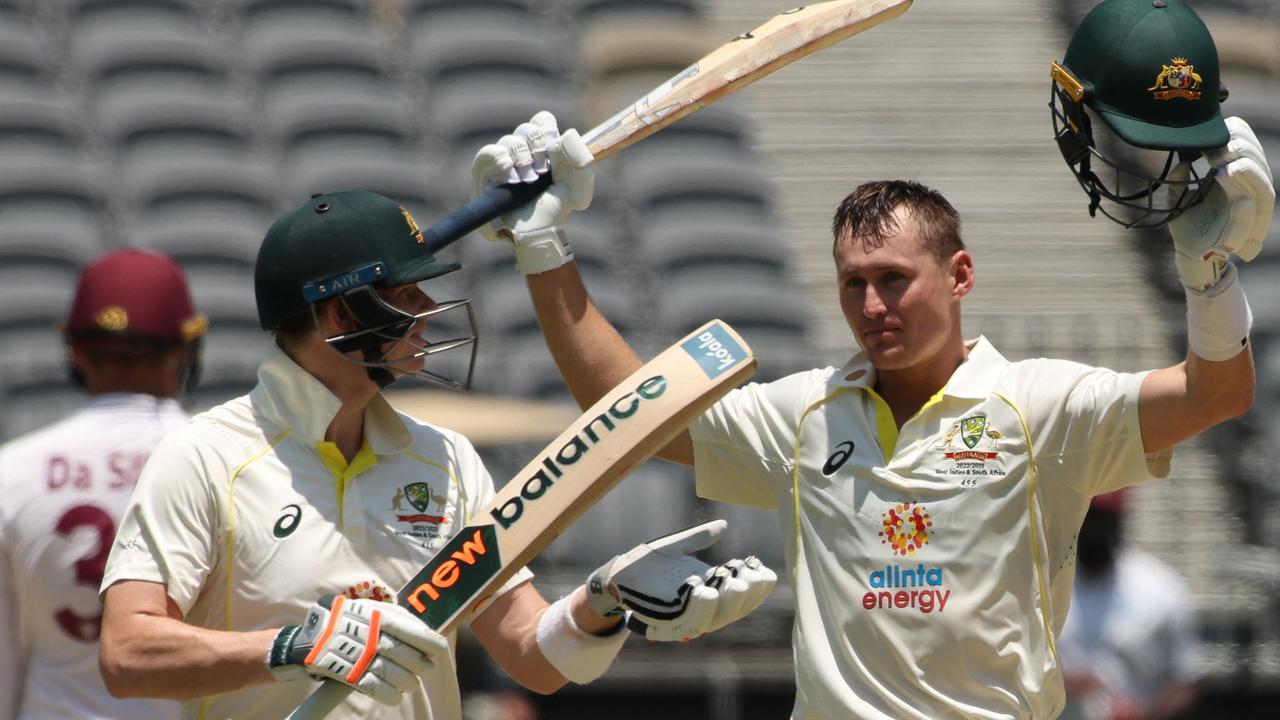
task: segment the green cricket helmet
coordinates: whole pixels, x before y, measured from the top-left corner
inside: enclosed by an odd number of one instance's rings
[[[1050,105],[1057,142],[1066,162],[1089,197],[1091,216],[1098,211],[1127,227],[1160,227],[1204,198],[1217,174],[1202,158],[1204,151],[1225,145],[1230,138],[1219,107],[1228,93],[1220,81],[1218,56],[1212,37],[1200,18],[1180,0],[1105,0],[1088,13],[1077,28],[1061,63],[1051,63],[1052,88]]]
[[[392,200],[372,192],[348,191],[315,195],[282,215],[269,229],[260,247],[255,266],[255,292],[260,325],[273,333],[288,321],[305,316],[318,326],[317,306],[332,299],[343,304],[357,329],[324,340],[347,359],[367,367],[371,378],[384,387],[395,379],[389,368],[397,363],[463,347],[471,348],[464,380],[458,381],[424,368],[413,374],[423,380],[458,389],[469,388],[475,357],[475,322],[468,300],[441,302],[423,313],[396,307],[379,295],[377,290],[426,281],[460,269],[458,263],[437,258],[426,250],[423,235],[411,214]],[[445,319],[438,316],[452,310],[463,310],[467,328],[437,340],[417,339],[411,335],[418,321],[431,317],[428,326],[454,330],[456,313]],[[397,357],[386,357],[387,351],[400,342],[413,351]],[[359,353],[360,359],[353,359],[350,353]]]

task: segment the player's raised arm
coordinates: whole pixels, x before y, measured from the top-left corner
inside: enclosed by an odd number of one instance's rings
[[[1218,423],[1244,413],[1253,402],[1254,366],[1247,340],[1252,316],[1230,257],[1248,262],[1258,255],[1268,230],[1275,203],[1274,182],[1260,143],[1243,119],[1222,117],[1221,102],[1227,98],[1213,37],[1195,12],[1181,1],[1151,3],[1134,0],[1107,0],[1080,22],[1060,63],[1052,62],[1053,93],[1051,105],[1059,149],[1090,200],[1089,209],[1131,228],[1168,228],[1173,240],[1177,270],[1187,294],[1188,352],[1185,362],[1147,375],[1138,400],[1144,450],[1157,453]],[[1122,154],[1097,141],[1104,131],[1128,146]]]
[[[494,143],[479,150],[472,165],[473,195],[481,194],[492,185],[533,181],[553,170],[555,182],[537,201],[480,229],[487,239],[512,244],[518,269],[526,276],[533,304],[552,355],[571,393],[582,408],[588,407],[644,363],[591,300],[577,268],[565,226],[571,211],[587,209],[593,196],[592,154],[575,130],[559,131],[554,116],[544,111]],[[689,465],[693,459],[692,442],[685,430],[657,455]]]
[[[1145,450],[1159,452],[1218,423],[1243,414],[1252,405],[1255,381],[1253,358],[1248,339],[1252,316],[1231,255],[1248,262],[1259,254],[1270,224],[1275,202],[1274,181],[1259,141],[1244,120],[1234,116],[1225,120],[1230,136],[1226,145],[1204,153],[1216,172],[1216,180],[1204,199],[1169,222],[1178,272],[1187,292],[1188,354],[1184,363],[1149,374],[1140,393],[1140,420]]]

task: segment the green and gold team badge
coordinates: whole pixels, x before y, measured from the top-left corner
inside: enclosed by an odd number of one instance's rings
[[[1162,65],[1162,70],[1158,75],[1154,85],[1148,89],[1156,100],[1168,100],[1176,98],[1192,100],[1198,100],[1201,96],[1200,88],[1202,83],[1202,77],[1195,71],[1195,67],[1187,58],[1174,57],[1171,65]]]
[[[966,447],[973,449],[982,438],[985,430],[987,419],[985,416],[971,416],[960,420],[961,438]]]
[[[428,509],[432,500],[430,486],[424,482],[416,482],[404,486],[405,496],[412,506],[420,512],[426,512]]]

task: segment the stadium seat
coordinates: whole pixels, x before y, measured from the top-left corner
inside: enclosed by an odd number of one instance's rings
[[[201,4],[198,0],[54,0],[49,4],[58,5],[66,15],[69,23],[73,27],[87,21],[93,21],[108,17],[133,19],[145,17],[179,18],[193,20],[200,20]]]
[[[178,211],[148,213],[139,218],[123,233],[128,245],[154,250],[167,254],[181,264],[222,264],[243,269],[253,266],[260,245],[272,218],[265,214],[228,212],[224,210],[200,208],[190,208]]]
[[[646,264],[659,276],[667,279],[686,274],[696,274],[705,269],[729,268],[756,276],[775,276],[785,281],[788,260],[787,245],[781,229],[775,223],[763,218],[744,218],[727,213],[714,212],[714,207],[700,207],[676,212],[657,213],[638,229],[639,241],[646,258]]]
[[[206,149],[247,150],[252,140],[254,116],[245,97],[239,94],[196,86],[157,86],[131,84],[100,93],[96,101],[95,123],[110,149],[119,156],[125,156],[135,150],[146,148],[171,147],[175,153],[187,149]]]
[[[51,153],[15,153],[6,157],[0,165],[0,213],[15,209],[73,213],[95,217],[105,222],[106,198],[101,166],[87,162],[73,154]]]
[[[31,328],[52,330],[65,318],[79,274],[78,268],[64,267],[53,265],[22,265],[6,264],[0,268],[0,329]]]
[[[90,17],[72,30],[69,64],[76,76],[91,92],[119,83],[220,86],[228,82],[229,64],[226,50],[218,40],[197,23],[161,15],[145,15],[138,18],[105,17],[100,19]]]
[[[767,178],[758,161],[745,150],[734,152],[662,152],[660,146],[644,147],[640,144],[619,161],[619,192],[630,200],[643,218],[649,213],[670,208],[694,206],[713,201],[722,207],[752,213],[769,206],[772,192]]]
[[[527,19],[543,15],[545,0],[405,0],[405,15],[411,27],[435,21],[442,17],[461,14],[473,14],[485,16],[495,20],[501,19],[505,21]]]
[[[267,88],[297,82],[305,82],[323,85],[343,80],[378,83],[387,81],[387,52],[366,22],[353,24],[304,13],[274,14],[243,28],[242,50],[247,69]]]
[[[407,101],[386,87],[361,83],[344,83],[341,91],[335,92],[332,85],[291,85],[279,91],[264,93],[264,121],[271,136],[287,155],[303,145],[345,143],[367,146],[373,145],[402,153],[414,139],[414,128]]]
[[[513,80],[524,77],[540,80],[557,79],[565,72],[566,62],[563,43],[549,31],[531,32],[532,20],[514,21],[499,23],[482,14],[469,13],[443,16],[410,29],[410,43],[414,71],[426,80],[428,87],[437,82],[464,81],[482,81],[486,77]]]
[[[231,212],[273,214],[276,208],[276,179],[271,169],[248,153],[214,152],[175,154],[168,152],[139,152],[130,157],[119,173],[120,193],[126,204],[125,211],[131,214],[141,214],[184,208],[195,210],[210,210],[221,207]]]
[[[0,398],[7,388],[35,385],[42,386],[67,384],[68,380],[65,344],[56,324],[39,323],[24,327],[11,327],[0,328],[0,360],[5,370],[0,381]]]
[[[84,138],[84,130],[79,109],[70,97],[46,88],[12,87],[0,92],[0,152],[38,152],[71,153],[79,150]]]
[[[40,37],[23,18],[15,18],[9,22],[0,17],[0,87],[11,86],[24,86],[45,87],[52,81],[52,59]]]
[[[106,249],[102,220],[93,214],[69,212],[64,209],[48,210],[21,206],[9,208],[0,213],[0,266],[10,266],[15,264],[58,265],[75,272]]]
[[[233,14],[242,25],[251,25],[260,20],[282,16],[321,15],[355,22],[367,19],[373,0],[226,0]]]
[[[633,0],[558,0],[562,5],[579,22],[589,22],[608,17],[623,16],[627,17],[661,15],[675,20],[696,20],[703,17],[702,0],[644,0],[640,2]]]
[[[809,310],[800,288],[784,279],[763,277],[747,278],[737,269],[706,268],[702,272],[683,274],[676,278],[659,277],[655,290],[657,320],[664,337],[679,338],[712,318],[719,318],[730,324],[752,345],[760,359],[762,377],[774,377],[779,369],[791,371],[797,355],[806,352],[808,347],[806,320]]]

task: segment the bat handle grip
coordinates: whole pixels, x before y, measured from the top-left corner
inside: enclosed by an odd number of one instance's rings
[[[352,692],[352,688],[335,681],[326,681],[308,697],[306,701],[289,716],[289,720],[320,720],[329,716],[347,697]]]
[[[543,193],[553,182],[550,171],[531,183],[519,183],[492,187],[487,191],[425,229],[423,234],[428,252],[435,253],[493,219],[518,209],[531,202]]]

